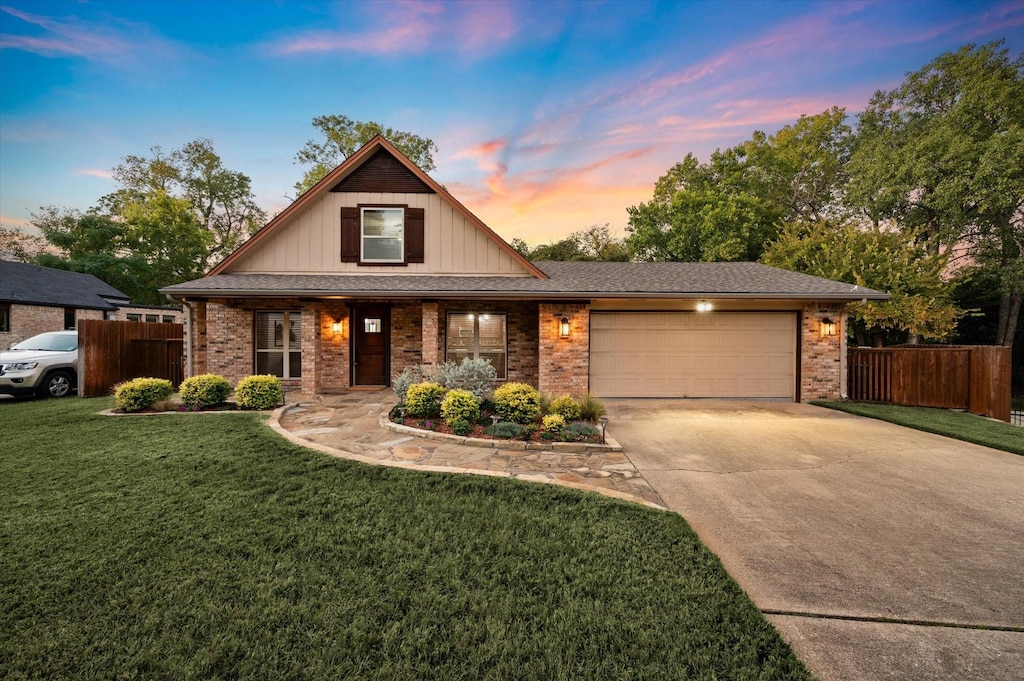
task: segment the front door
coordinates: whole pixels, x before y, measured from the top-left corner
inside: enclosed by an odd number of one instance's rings
[[[384,386],[388,384],[389,356],[389,309],[384,306],[359,306],[353,310],[353,349],[352,382],[354,386]]]

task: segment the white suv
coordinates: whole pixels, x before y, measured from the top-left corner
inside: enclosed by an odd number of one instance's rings
[[[19,395],[36,394],[41,397],[65,397],[77,388],[78,353],[78,331],[59,331],[40,334],[14,345],[7,351],[0,352],[0,394]]]

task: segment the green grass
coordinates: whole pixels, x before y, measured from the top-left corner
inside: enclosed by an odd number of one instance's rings
[[[885,421],[914,429],[937,434],[1018,454],[1024,455],[1024,428],[964,412],[922,407],[909,407],[883,404],[855,402],[811,401],[812,404]]]
[[[340,461],[287,443],[251,414],[111,418],[97,415],[109,399],[0,403],[0,668],[5,678],[122,679],[804,679],[810,676],[788,647],[679,516],[572,490],[494,478],[423,473]]]

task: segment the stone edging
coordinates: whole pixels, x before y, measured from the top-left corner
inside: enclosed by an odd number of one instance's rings
[[[119,412],[112,409],[98,411],[99,415],[118,417],[139,417],[158,416],[210,414],[269,414],[270,410],[226,410],[172,411],[146,412]]]
[[[272,412],[267,422],[270,428],[289,441],[297,445],[324,453],[337,458],[342,458],[367,464],[430,472],[465,474],[508,478],[555,485],[583,491],[595,492],[605,496],[638,504],[654,509],[665,511],[669,509],[632,494],[611,489],[589,486],[584,484],[548,478],[547,476],[535,474],[514,474],[510,472],[429,465],[421,465],[407,461],[394,461],[366,456],[303,439],[295,435],[280,425],[280,419],[290,409],[299,406],[297,402],[280,407]],[[492,447],[495,441],[489,440],[478,440]],[[419,433],[424,431],[412,429]],[[469,440],[473,438],[462,438]]]
[[[496,440],[488,438],[477,438],[453,435],[420,429],[392,422],[385,413],[378,418],[382,428],[398,433],[426,439],[449,442],[461,445],[510,450],[530,450],[569,453],[623,452],[622,448],[616,440],[606,435],[606,444],[574,442],[538,442],[518,440]]]

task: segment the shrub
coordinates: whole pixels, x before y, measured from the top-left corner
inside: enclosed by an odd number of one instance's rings
[[[541,397],[539,391],[525,383],[517,383],[513,382],[501,386],[494,392],[495,410],[504,420],[519,423],[528,423],[536,420],[540,413],[540,405]]]
[[[582,410],[579,404],[570,395],[563,395],[552,400],[550,404],[549,413],[562,416],[565,421],[571,421],[581,419]]]
[[[473,422],[480,414],[480,407],[477,399],[469,390],[453,389],[446,394],[441,404],[441,413],[445,420],[451,426],[454,421]]]
[[[453,434],[463,436],[470,434],[472,431],[472,424],[466,420],[460,419],[456,419],[449,422],[449,426]]]
[[[605,405],[600,399],[589,394],[587,394],[579,399],[579,404],[581,411],[579,418],[590,423],[596,423],[599,418],[607,414],[607,410]]]
[[[562,429],[565,425],[565,420],[560,414],[550,414],[543,417],[542,423],[543,425],[543,431],[551,433],[556,432]]]
[[[483,359],[466,358],[457,364],[452,361],[448,361],[436,367],[431,378],[435,382],[449,389],[457,389],[469,391],[479,400],[490,395],[497,376],[495,369],[489,360]]]
[[[492,436],[497,439],[528,439],[531,433],[531,429],[521,424],[510,422],[499,422],[495,425],[485,428],[484,432]]]
[[[116,407],[123,412],[138,412],[149,407],[154,403],[169,398],[174,392],[173,384],[165,379],[142,377],[117,384],[114,389]]]
[[[235,396],[237,404],[241,409],[252,410],[259,410],[275,408],[283,402],[283,392],[280,382],[277,377],[269,375],[253,375],[241,379],[235,387]]]
[[[223,403],[231,392],[231,386],[228,380],[221,376],[214,374],[203,374],[184,379],[179,388],[183,405],[190,408],[196,408],[213,407]]]
[[[583,422],[574,422],[567,425],[562,432],[564,439],[568,441],[577,441],[593,439],[599,435],[599,430],[591,425]]]
[[[423,381],[426,365],[420,365],[418,366],[408,367],[393,378],[392,385],[393,390],[399,399],[401,403],[405,403],[408,388],[412,385]]]
[[[420,382],[409,387],[406,393],[406,403],[408,414],[415,417],[435,417],[440,415],[441,405],[445,392],[444,386],[431,382]]]

